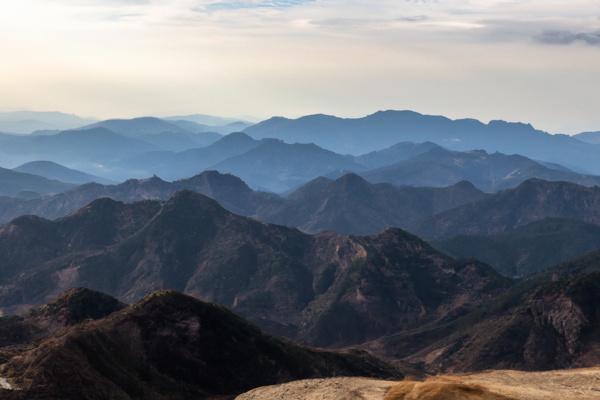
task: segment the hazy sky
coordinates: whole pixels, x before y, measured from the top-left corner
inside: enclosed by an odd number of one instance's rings
[[[2,0],[0,11],[0,110],[60,111],[101,118],[201,113],[225,116],[245,115],[295,117],[318,112],[346,117],[364,116],[381,109],[407,109],[454,118],[500,119],[527,122],[550,132],[574,133],[586,130],[600,130],[600,1],[596,0],[499,0],[455,1],[433,0],[272,0]]]

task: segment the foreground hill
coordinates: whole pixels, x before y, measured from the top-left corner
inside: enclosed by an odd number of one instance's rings
[[[505,276],[526,276],[557,264],[591,252],[600,248],[600,226],[578,220],[547,218],[496,235],[484,236],[471,236],[461,235],[446,239],[428,242],[435,248],[456,258],[476,258],[489,264]]]
[[[149,296],[132,306],[125,307],[109,297],[86,289],[76,289],[66,293],[46,307],[32,312],[27,318],[0,318],[0,329],[9,327],[14,331],[35,331],[39,341],[17,340],[4,340],[1,345],[6,362],[0,371],[16,390],[0,390],[3,399],[124,399],[138,398],[153,399],[194,398],[200,399],[234,395],[257,386],[279,383],[297,379],[340,375],[400,378],[399,372],[362,352],[332,352],[302,347],[270,337],[238,316],[220,307],[171,291],[158,292]],[[64,315],[79,315],[78,320],[65,320]],[[93,307],[98,305],[99,298],[104,308],[96,313]]]
[[[0,304],[6,312],[31,304],[42,304],[70,286],[85,286],[108,293],[126,301],[137,301],[155,290],[174,289],[229,307],[272,333],[317,346],[341,346],[361,342],[429,322],[443,320],[461,314],[488,299],[510,283],[488,266],[475,261],[459,262],[436,251],[418,238],[399,229],[389,229],[377,235],[362,237],[347,237],[328,233],[311,236],[292,228],[266,224],[230,213],[213,200],[189,191],[181,191],[165,203],[154,201],[126,204],[107,199],[100,199],[77,211],[54,222],[31,216],[17,218],[0,230],[0,257],[3,261],[0,272]]]
[[[502,191],[478,201],[460,206],[407,226],[410,231],[422,237],[430,239],[445,238],[457,235],[486,235],[497,234],[545,218],[560,218],[575,219],[595,224],[600,226],[600,187],[584,187],[566,182],[550,182],[531,178],[514,189]]]

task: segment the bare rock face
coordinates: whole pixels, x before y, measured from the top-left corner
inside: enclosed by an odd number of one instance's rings
[[[514,287],[483,306],[445,325],[435,325],[410,332],[401,333],[370,343],[366,347],[383,356],[398,358],[431,371],[466,372],[494,369],[542,370],[593,366],[600,362],[600,340],[598,334],[600,330],[600,320],[598,310],[600,306],[600,272],[577,273],[577,269],[584,269],[593,260],[597,260],[599,254],[594,254],[563,265]]]
[[[562,293],[531,301],[528,308],[534,323],[524,349],[523,357],[526,364],[534,366],[541,364],[551,355],[563,354],[561,358],[571,358],[577,355],[582,342],[582,333],[585,329],[590,327],[590,322],[577,303]],[[557,336],[562,340],[552,341],[555,348],[544,348],[545,342],[544,338],[549,335]]]

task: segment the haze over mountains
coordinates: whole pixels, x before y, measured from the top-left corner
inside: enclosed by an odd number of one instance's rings
[[[58,112],[40,112],[17,111],[13,112],[0,112],[0,132],[20,134],[29,134],[36,131],[45,130],[62,130],[76,128],[96,122],[92,119],[84,118],[71,114],[67,114]]]
[[[358,345],[380,356],[432,372],[473,371],[491,368],[543,369],[596,365],[598,292],[598,251],[517,282],[502,277],[486,265],[474,260],[456,260],[438,252],[416,237],[395,227],[373,236],[306,235],[294,229],[262,223],[227,212],[211,199],[185,190],[164,203],[149,200],[129,205],[102,198],[55,222],[29,216],[20,217],[0,230],[0,249],[2,260],[1,302],[5,313],[48,302],[70,287],[82,285],[102,290],[128,301],[144,300],[128,309],[116,301],[83,293],[78,301],[65,300],[81,292],[71,292],[40,311],[32,311],[28,324],[16,317],[0,318],[0,332],[22,332],[17,347],[12,339],[7,355],[11,382],[40,397],[52,388],[78,394],[116,387],[135,393],[160,389],[163,379],[191,391],[185,370],[193,368],[189,357],[200,343],[209,344],[220,354],[229,346],[235,346],[221,357],[201,360],[213,382],[232,382],[225,366],[260,359],[249,344],[264,340],[282,347],[223,310],[171,292],[144,297],[155,290],[174,288],[229,307],[272,333],[319,346]],[[344,355],[308,354],[288,347],[275,365],[286,365],[316,361],[315,357],[326,356],[323,373],[350,366]],[[351,373],[386,375],[394,372],[364,356],[354,359]],[[58,369],[98,384],[79,386],[47,375]],[[78,324],[89,318],[98,319],[54,335],[53,331],[31,329],[39,324],[56,330],[55,317],[63,325]],[[272,376],[246,380],[238,390],[271,382]],[[223,348],[217,338],[241,330],[244,334]],[[106,368],[91,355],[90,349],[121,369]],[[164,356],[184,369],[167,367]],[[287,375],[289,380],[308,376],[303,373]],[[156,347],[166,340],[168,351]],[[136,384],[123,389],[124,380]],[[41,334],[42,342],[30,341]],[[144,361],[132,364],[125,359]],[[201,390],[216,390],[212,385]]]
[[[485,124],[473,119],[453,120],[439,116],[429,116],[410,111],[390,111],[378,112],[362,118],[345,119],[324,115],[312,115],[292,120],[280,117],[275,117],[248,128],[244,131],[256,139],[268,137],[279,138],[289,143],[299,142],[306,143],[314,143],[324,148],[344,154],[348,153],[358,155],[388,147],[403,141],[413,141],[418,137],[420,142],[430,141],[452,150],[465,151],[477,149],[508,154],[519,154],[536,159],[552,162],[596,174],[600,173],[600,167],[597,162],[598,147],[565,135],[552,135],[535,129],[529,124],[495,121]]]
[[[594,131],[575,137],[547,134],[525,124],[448,119],[404,111],[384,111],[357,120],[315,115],[292,120],[276,117],[251,126],[247,121],[198,115],[122,120],[90,121],[72,128],[0,136],[1,169],[0,182],[0,311],[0,397],[5,398],[116,398],[229,397],[258,385],[339,374],[392,376],[505,368],[536,370],[593,366],[600,363],[598,336],[600,217],[600,169]],[[273,338],[268,333],[305,345],[333,348],[350,347],[369,351],[318,351]],[[393,368],[371,355],[393,362]],[[66,123],[74,118],[53,115]],[[7,384],[22,389],[7,392]]]
[[[48,132],[43,135],[0,135],[0,143],[4,166],[12,168],[30,161],[50,161],[113,181],[123,181],[130,178],[146,178],[154,174],[166,180],[188,178],[210,168],[240,176],[254,189],[285,192],[319,176],[338,177],[349,171],[362,174],[368,181],[419,186],[447,186],[467,179],[482,190],[492,192],[500,189],[514,187],[524,180],[535,177],[550,180],[566,180],[585,185],[598,184],[597,177],[589,175],[600,171],[596,166],[597,145],[561,135],[550,135],[526,125],[495,122],[486,125],[474,120],[453,120],[404,111],[385,111],[357,119],[342,119],[326,116],[309,116],[293,120],[275,118],[250,126],[248,122],[198,115],[164,118],[145,117],[126,120],[105,120],[69,131]],[[220,144],[222,136],[242,130],[255,140],[237,134]],[[341,142],[355,147],[351,149],[340,148]],[[220,125],[205,125],[202,121]]]

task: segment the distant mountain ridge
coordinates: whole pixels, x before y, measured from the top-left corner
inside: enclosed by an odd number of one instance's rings
[[[279,210],[264,218],[268,221],[298,227],[307,232],[315,232],[330,230],[343,234],[375,234],[390,226],[403,227],[415,221],[451,208],[483,198],[484,194],[469,183],[464,181],[445,188],[428,188],[396,187],[387,183],[372,184],[355,174],[349,173],[335,180],[319,178],[304,185],[290,194],[288,200]]]
[[[545,218],[567,218],[580,220],[600,225],[600,186],[586,187],[567,182],[552,182],[535,179],[531,179],[524,182],[516,188],[502,191],[472,203],[463,205],[417,222],[406,228],[423,238],[432,239],[443,238],[458,235],[488,235],[497,234]]]
[[[360,173],[371,182],[388,182],[398,185],[445,187],[464,180],[472,181],[479,189],[490,192],[515,186],[524,180],[534,177],[549,180],[566,180],[589,186],[599,183],[599,177],[573,172],[587,169],[580,163],[588,163],[588,170],[596,169],[599,146],[559,135],[549,135],[525,125],[494,122],[486,125],[473,120],[452,121],[446,118],[426,116],[411,112],[386,111],[357,119],[343,119],[327,116],[309,116],[293,120],[277,118],[251,126],[238,122],[217,126],[202,125],[191,120],[169,120],[152,117],[105,120],[70,131],[47,131],[38,135],[0,135],[0,150],[4,165],[12,167],[31,161],[48,160],[114,181],[157,175],[168,180],[188,178],[206,170],[214,169],[239,176],[254,189],[284,193],[320,176],[336,178],[350,172]],[[338,146],[349,142],[361,155],[348,155],[349,151]],[[486,149],[492,145],[499,146],[506,155]],[[220,133],[226,133],[233,138],[225,139]],[[233,132],[243,129],[248,133]],[[564,159],[571,156],[576,161]]]
[[[92,182],[103,184],[110,184],[115,183],[106,179],[65,167],[59,164],[49,161],[35,161],[21,165],[13,169],[14,171],[28,173],[44,177],[50,179],[57,180],[68,183],[81,184]]]
[[[240,179],[232,175],[211,171],[206,171],[191,178],[168,182],[156,177],[140,180],[132,179],[117,185],[85,184],[55,196],[29,200],[10,198],[0,198],[0,225],[24,214],[32,214],[51,219],[61,217],[83,206],[97,198],[108,197],[118,201],[133,202],[147,199],[166,200],[179,190],[188,189],[208,196],[216,200],[228,210],[268,222],[294,226],[312,234],[326,229],[349,234],[375,234],[390,226],[405,226],[417,220],[486,196],[466,181],[447,188],[397,188],[388,184],[370,184],[355,174],[348,174],[334,181],[324,178],[318,178],[304,185],[285,198],[264,192],[253,191]]]
[[[43,195],[55,194],[63,192],[76,186],[75,184],[53,180],[40,176],[28,173],[15,171],[10,169],[0,168],[0,196],[7,196],[16,197],[25,192],[29,192],[36,197]]]
[[[359,171],[365,169],[362,165],[355,163],[352,159],[321,148],[313,144],[287,144],[279,140],[271,139],[262,139],[259,145],[237,156],[231,157],[210,167],[224,173],[230,173],[240,177],[251,186],[258,189],[277,193],[281,193],[299,186],[313,179],[334,171]]]
[[[586,186],[600,185],[600,176],[579,174],[559,166],[546,166],[521,155],[508,155],[497,153],[489,154],[483,150],[474,150],[462,152],[451,151],[435,145],[429,150],[401,161],[372,170],[361,173],[370,182],[387,182],[397,185],[405,185],[443,187],[451,185],[463,180],[469,181],[484,192],[496,192],[503,189],[514,188],[527,179],[535,178],[553,181],[567,181]]]
[[[592,132],[583,132],[579,134],[574,135],[573,137],[579,140],[587,143],[596,144],[600,144],[600,131],[596,131]]]
[[[349,153],[356,155],[378,150],[403,141],[433,142],[449,149],[463,151],[474,149],[483,149],[489,152],[501,152],[507,154],[519,154],[535,159],[557,163],[572,168],[576,167],[594,174],[600,174],[600,166],[597,162],[600,147],[563,135],[552,135],[535,129],[529,124],[495,121],[485,124],[473,119],[451,120],[445,117],[424,115],[411,111],[397,111],[390,110],[378,112],[362,118],[344,119],[326,115],[310,115],[293,120],[280,117],[275,117],[259,123],[244,130],[247,134],[257,139],[268,137],[281,139],[289,143],[314,143],[319,146],[343,154]]]
[[[0,112],[0,132],[22,134],[28,134],[40,130],[60,130],[71,129],[90,124],[95,122],[93,119],[80,117],[72,114],[68,114],[57,112],[42,112],[17,111],[13,112]]]
[[[241,132],[237,132],[228,135],[204,148],[190,149],[180,152],[155,152],[138,155],[118,164],[123,169],[143,171],[147,174],[155,174],[169,180],[186,178],[197,174],[205,170],[217,170],[223,173],[230,173],[239,177],[252,187],[259,190],[281,193],[297,187],[319,176],[336,171],[358,171],[366,168],[356,163],[349,157],[340,155],[311,144],[287,144],[275,139],[256,140]]]

